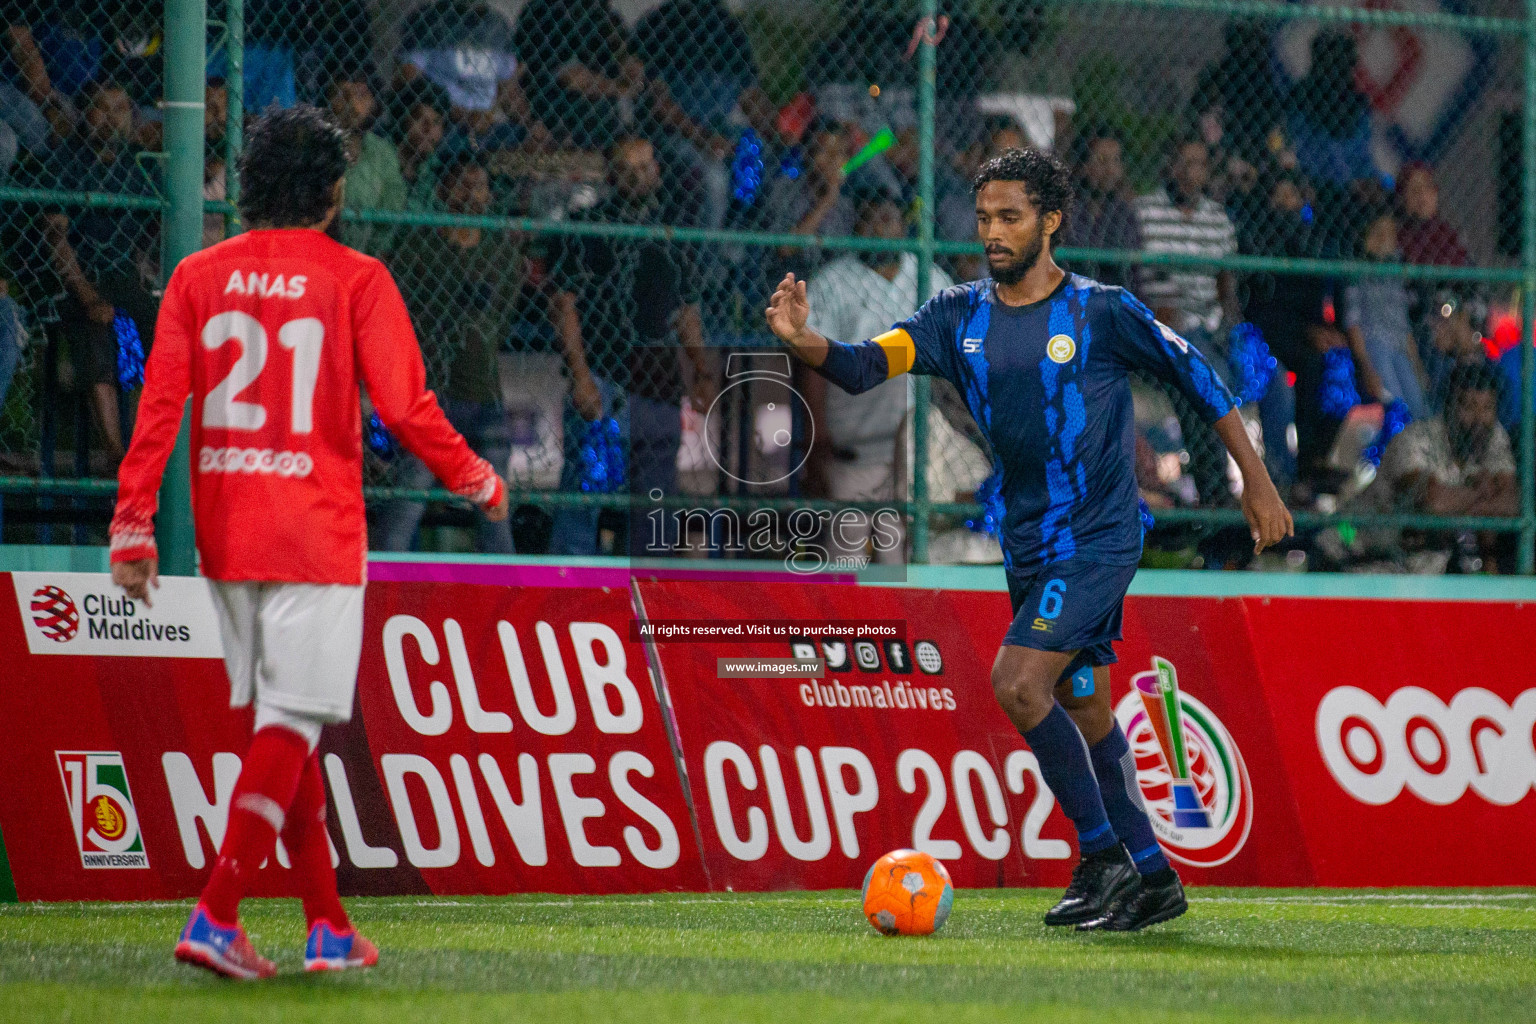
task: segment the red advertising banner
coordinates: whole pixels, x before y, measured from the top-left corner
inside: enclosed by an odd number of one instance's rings
[[[661,662],[675,711],[709,871],[715,884],[747,889],[857,886],[872,857],[901,846],[921,849],[943,860],[959,886],[1065,884],[1076,856],[1073,830],[1042,783],[1034,756],[995,703],[990,683],[991,662],[1011,614],[1005,594],[788,585],[733,587],[662,583],[639,585],[647,617],[655,624],[688,618],[704,607],[725,621],[905,622],[903,639],[817,634],[809,627],[804,638],[729,644],[658,640]],[[1241,601],[1156,599],[1134,601],[1111,693],[1138,760],[1140,783],[1163,845],[1196,884],[1302,884],[1310,880],[1304,853],[1296,841],[1296,809],[1283,776],[1261,770],[1256,783],[1247,759],[1263,768],[1278,762],[1265,706],[1244,696],[1256,676]],[[824,657],[828,670],[824,679],[718,679],[716,657]],[[1175,813],[1172,789],[1190,787],[1206,816],[1196,822]],[[1159,716],[1154,720],[1134,683],[1151,677]],[[1170,715],[1164,689],[1171,689],[1172,723],[1183,739],[1176,750],[1164,742]]]
[[[942,859],[959,886],[1064,885],[1075,858],[1072,829],[1042,783],[1034,756],[994,704],[989,671],[1010,612],[1003,593],[700,579],[612,586],[513,587],[436,581],[371,583],[354,720],[321,738],[331,834],[343,892],[360,894],[650,891],[854,887],[880,853],[913,845]],[[1193,885],[1484,885],[1536,883],[1526,838],[1536,834],[1536,687],[1527,679],[1536,608],[1512,603],[1266,598],[1130,597],[1110,690],[1116,715],[1132,742],[1140,788],[1162,845]],[[11,573],[0,577],[0,829],[22,899],[144,899],[192,895],[207,878],[249,737],[250,713],[232,713],[206,581],[166,577],[152,609],[124,599],[103,574]],[[719,658],[825,658],[822,678],[723,678]],[[645,630],[680,622],[723,624],[735,631],[702,641]],[[289,892],[285,850],[263,871],[259,894]]]
[[[624,589],[542,590],[438,584],[381,584],[368,588],[357,709],[349,725],[325,730],[320,753],[330,797],[329,822],[344,893],[623,892],[705,888],[696,842],[643,649],[629,638],[630,600]],[[22,899],[124,899],[187,896],[200,890],[224,830],[231,794],[249,738],[250,713],[233,713],[204,581],[166,578],[152,610],[125,600],[101,574],[17,573],[0,590],[0,645],[8,664],[0,684],[0,829]],[[262,895],[287,893],[286,853],[280,849],[259,883]],[[118,633],[120,656],[104,655],[99,645]]]
[[[630,639],[631,601],[625,589],[518,589],[431,583],[401,583],[369,586],[358,701],[370,756],[398,829],[398,861],[417,870],[435,893],[499,893],[529,891],[600,893],[706,888],[690,818],[642,646]]]
[[[1264,667],[1262,699],[1270,708],[1280,760],[1269,772],[1288,779],[1301,812],[1301,835],[1318,884],[1332,886],[1393,885],[1529,885],[1536,881],[1536,797],[1531,794],[1536,778],[1536,605],[1514,603],[1357,600],[1292,600],[1247,598],[1254,657]]]

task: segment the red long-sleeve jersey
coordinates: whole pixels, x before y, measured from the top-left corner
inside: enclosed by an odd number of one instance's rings
[[[402,297],[384,265],[311,229],[250,231],[188,257],[175,269],[162,302],[131,445],[119,472],[118,500],[110,530],[113,563],[155,554],[152,520],[164,466],[174,446],[186,400],[190,395],[192,494],[201,571],[213,579],[348,584],[364,582],[366,555],[360,382],[385,425],[453,491],[487,508],[501,500],[500,477],[451,426],[425,382],[424,363]]]

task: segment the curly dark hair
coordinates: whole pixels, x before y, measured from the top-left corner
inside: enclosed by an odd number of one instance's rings
[[[1457,365],[1448,376],[1445,387],[1446,402],[1448,410],[1463,392],[1470,391],[1501,393],[1501,372],[1497,365],[1491,362],[1481,361]]]
[[[1054,211],[1060,212],[1063,222],[1052,237],[1052,244],[1062,234],[1072,205],[1074,190],[1071,173],[1067,166],[1052,155],[1033,148],[1010,148],[983,163],[973,181],[973,190],[979,192],[987,184],[994,181],[1011,181],[1021,183],[1028,198],[1041,215]]]
[[[242,191],[239,203],[240,216],[248,225],[295,227],[315,224],[323,220],[332,203],[334,187],[348,170],[347,135],[325,112],[313,106],[301,104],[289,108],[270,110],[256,119],[246,134],[245,147],[239,161]]]

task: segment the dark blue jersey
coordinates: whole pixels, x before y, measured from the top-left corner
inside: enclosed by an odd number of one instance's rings
[[[1042,565],[1077,558],[1109,565],[1132,565],[1140,559],[1142,533],[1134,468],[1135,428],[1129,373],[1141,370],[1179,389],[1207,421],[1214,422],[1236,406],[1233,397],[1197,349],[1160,322],[1145,305],[1125,290],[1069,274],[1047,299],[1024,306],[1009,306],[996,298],[990,278],[954,287],[940,293],[882,338],[857,344],[833,344],[822,372],[849,391],[864,391],[888,377],[891,368],[944,377],[957,387],[992,447],[1002,471],[1001,493],[1006,508],[1001,540],[1007,568],[1028,572]]]

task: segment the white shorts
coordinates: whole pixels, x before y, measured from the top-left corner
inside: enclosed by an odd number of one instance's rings
[[[219,621],[226,668],[231,686],[231,708],[257,704],[323,722],[344,722],[351,718],[362,643],[364,586],[258,582],[208,581]]]

